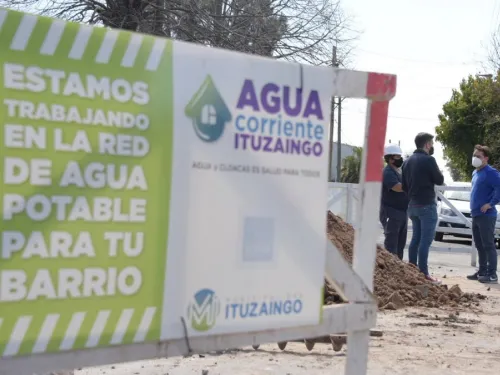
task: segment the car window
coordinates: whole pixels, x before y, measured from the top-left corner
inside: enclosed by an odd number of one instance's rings
[[[469,202],[470,200],[470,191],[446,191],[445,193],[445,197],[448,199],[463,201]]]

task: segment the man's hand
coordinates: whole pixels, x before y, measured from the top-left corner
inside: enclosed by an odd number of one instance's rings
[[[492,206],[488,203],[486,204],[481,207],[481,211],[482,213],[486,213],[488,210],[492,208]]]

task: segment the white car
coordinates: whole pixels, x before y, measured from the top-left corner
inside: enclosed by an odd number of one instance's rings
[[[437,208],[438,212],[438,227],[461,228],[465,228],[467,227],[461,218],[457,216],[449,206],[441,200],[438,199],[438,204]],[[445,191],[443,194],[446,199],[460,212],[467,218],[471,219],[470,208],[470,191]],[[435,237],[435,241],[442,241],[444,235],[450,235],[458,237],[471,238],[471,236],[466,234],[461,234],[441,232],[436,232]],[[447,186],[467,187],[471,187],[471,182],[456,182]],[[500,242],[500,236],[498,233],[500,229],[500,215],[498,215],[496,224],[497,232],[496,236],[497,240],[497,246]],[[498,212],[500,212],[500,205],[496,206]]]

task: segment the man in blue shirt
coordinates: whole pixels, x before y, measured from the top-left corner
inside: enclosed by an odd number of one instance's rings
[[[403,189],[407,194],[410,200],[408,211],[408,215],[412,221],[413,233],[409,248],[409,262],[418,266],[421,272],[425,275],[426,279],[436,284],[442,283],[439,280],[431,276],[428,269],[428,260],[429,250],[435,235],[435,232],[438,219],[435,189],[435,185],[442,185],[444,182],[444,178],[435,160],[432,156],[434,151],[433,142],[434,136],[428,133],[419,133],[415,138],[415,144],[417,148],[414,152],[404,163],[402,168],[403,184]]]
[[[472,185],[470,205],[472,220],[472,232],[474,241],[477,249],[479,261],[479,269],[475,274],[466,277],[471,280],[478,280],[483,283],[498,283],[497,270],[497,253],[495,243],[495,231],[497,215],[497,211],[495,207],[500,201],[500,176],[499,172],[488,164],[490,156],[490,149],[486,146],[476,145],[473,152],[472,165],[477,169],[473,172],[472,179]]]
[[[383,171],[382,191],[380,211],[380,220],[384,229],[385,240],[383,245],[390,253],[397,255],[402,261],[407,238],[407,231],[408,217],[407,215],[408,201],[407,197],[402,188],[402,179],[400,169],[403,163],[402,152],[399,146],[390,144],[385,147],[384,154],[384,159],[387,164]]]

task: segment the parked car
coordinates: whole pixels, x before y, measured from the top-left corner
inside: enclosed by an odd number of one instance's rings
[[[441,200],[438,199],[438,227],[443,228],[467,228],[467,227],[461,218],[456,215],[450,207]],[[471,220],[470,207],[470,190],[466,191],[445,191],[443,194],[446,199],[461,213],[467,218]],[[465,234],[448,233],[444,232],[436,232],[435,237],[435,241],[442,241],[444,235],[449,235],[464,238],[470,238],[473,236]],[[498,247],[500,244],[500,214],[497,218],[496,227],[497,231],[496,238]],[[471,188],[471,182],[455,182],[447,186],[466,187]],[[500,204],[495,207],[500,213]]]

